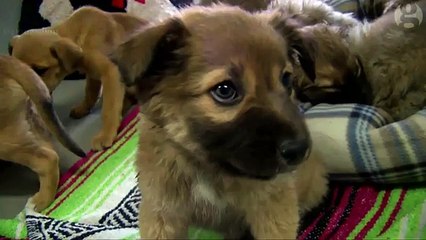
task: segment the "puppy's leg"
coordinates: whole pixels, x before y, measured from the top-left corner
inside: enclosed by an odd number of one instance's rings
[[[101,81],[88,77],[86,81],[85,92],[85,97],[83,101],[78,105],[73,108],[70,113],[70,117],[77,119],[81,118],[89,114],[92,108],[93,108],[97,101],[98,101],[101,89]]]
[[[322,201],[326,194],[328,190],[328,183],[326,170],[324,165],[321,161],[316,153],[311,153],[310,157],[303,163],[299,167],[296,173],[296,188],[298,196],[299,208],[301,214],[303,214],[315,207]]]
[[[6,155],[8,160],[20,164],[29,168],[33,171],[38,174],[40,187],[38,192],[34,195],[32,200],[35,206],[35,211],[41,211],[48,207],[53,201],[56,195],[59,178],[59,168],[58,164],[59,158],[56,152],[47,146],[41,146],[34,142],[28,141],[24,143],[20,143],[20,147],[13,150]],[[5,149],[2,145],[0,143],[0,149]],[[5,147],[10,149],[10,145]]]
[[[296,239],[299,222],[299,214],[296,191],[293,186],[284,191],[280,191],[277,189],[278,192],[273,194],[268,201],[255,203],[250,207],[246,207],[246,220],[250,227],[250,231],[254,239]]]
[[[152,199],[144,198],[140,204],[139,213],[139,223],[140,235],[142,239],[187,239],[188,228],[189,226],[188,216],[184,216],[182,209],[177,209],[172,212],[169,210],[161,210],[168,206],[160,206],[157,204],[160,200],[153,201]]]
[[[106,56],[99,52],[95,51],[89,51],[85,57],[85,62],[86,72],[92,76],[99,76],[101,81],[103,90],[102,109],[102,115],[103,125],[101,130],[94,138],[92,142],[92,148],[95,150],[99,150],[111,146],[117,134],[117,132],[121,118],[125,88],[121,81],[121,77],[117,66],[110,61]]]

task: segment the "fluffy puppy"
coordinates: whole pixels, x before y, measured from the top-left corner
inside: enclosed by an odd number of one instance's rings
[[[351,31],[347,40],[349,46],[355,55],[359,56],[361,62],[365,73],[367,83],[371,89],[369,103],[389,113],[396,121],[404,119],[420,110],[426,106],[426,59],[426,43],[424,39],[426,35],[426,24],[415,19],[411,18],[405,18],[404,21],[412,21],[414,28],[406,28],[403,24],[399,24],[395,19],[396,11],[390,11],[373,22],[358,26]],[[416,2],[422,12],[426,12],[426,0]]]
[[[300,214],[319,204],[327,189],[326,174],[321,162],[312,153],[311,139],[302,115],[288,95],[288,79],[293,75],[293,68],[288,56],[292,51],[283,37],[275,29],[279,21],[269,21],[235,7],[217,5],[211,8],[191,7],[182,10],[180,15],[149,27],[137,34],[117,49],[112,58],[118,65],[125,81],[135,89],[141,107],[140,140],[137,162],[139,173],[139,187],[144,196],[139,213],[140,234],[143,239],[167,239],[186,238],[189,224],[217,230],[232,239],[251,236],[257,239],[296,239]]]
[[[322,88],[324,82],[315,75],[309,78],[317,93],[306,91],[306,87],[299,88],[300,92],[313,102],[328,102],[332,99],[338,97],[340,103],[360,103],[372,105],[385,111],[396,121],[404,119],[420,110],[426,106],[426,69],[422,66],[426,64],[426,43],[422,40],[426,34],[426,24],[418,23],[416,19],[406,18],[407,21],[413,21],[413,28],[407,28],[395,21],[395,11],[390,11],[371,23],[361,23],[343,34],[339,29],[318,25],[316,30],[311,30],[318,45],[317,49],[328,49],[327,44],[323,43],[335,39],[341,38],[341,42],[333,41],[334,48],[344,50],[346,57],[336,54],[340,51],[330,52],[329,60],[339,61],[347,67],[340,66],[339,69],[356,69],[352,75],[358,77],[355,81],[350,77],[336,74],[330,77],[326,88]],[[416,2],[422,11],[426,13],[426,0]],[[348,59],[358,58],[357,64],[352,64]],[[309,47],[305,44],[304,49],[309,52]],[[355,95],[359,95],[359,99],[353,99]],[[328,34],[319,34],[324,30]],[[337,93],[347,93],[342,95]]]
[[[42,78],[52,92],[65,76],[76,71],[86,74],[87,78],[84,100],[70,111],[70,116],[74,118],[81,118],[88,115],[98,100],[101,89],[103,98],[102,117],[103,125],[101,130],[93,139],[92,146],[95,151],[111,146],[116,136],[122,114],[125,91],[124,87],[121,83],[119,71],[107,56],[114,48],[139,27],[146,25],[146,21],[131,16],[123,13],[108,13],[94,7],[87,6],[78,9],[68,18],[62,22],[47,28],[30,30],[20,35],[14,36],[10,42],[11,54],[31,66]]]
[[[293,57],[295,63],[294,72],[291,84],[295,98],[302,102],[308,102],[314,105],[321,103],[336,104],[349,102],[353,102],[367,104],[371,91],[368,84],[365,84],[365,75],[360,60],[356,55],[352,53],[348,46],[344,41],[339,27],[322,24],[316,24],[299,28],[293,33],[285,33],[288,35],[294,36],[291,42],[298,51]]]
[[[321,1],[315,0],[292,1],[294,0],[282,1],[277,0],[271,3],[268,10],[257,13],[256,14],[266,19],[271,19],[271,21],[277,21],[277,29],[282,36],[286,37],[289,45],[294,50],[290,60],[293,60],[294,72],[291,84],[293,84],[292,95],[304,102],[308,102],[315,104],[322,102],[333,103],[337,103],[351,99],[359,102],[364,101],[359,94],[353,94],[352,90],[355,85],[359,85],[358,80],[362,73],[359,67],[359,62],[355,55],[351,54],[346,44],[342,41],[342,37],[352,28],[359,25],[359,21],[348,14],[344,14],[335,11],[328,5]]]
[[[53,147],[51,133],[67,148],[78,156],[85,156],[84,152],[69,136],[64,129],[54,110],[51,97],[46,86],[36,73],[25,64],[15,58],[8,56],[0,56],[0,78],[1,82],[0,91],[0,100],[3,104],[0,107],[0,159],[12,162],[26,166],[38,174],[40,183],[40,188],[38,193],[36,193],[32,200],[35,205],[35,210],[40,211],[46,208],[54,199],[56,192],[59,179],[59,168],[58,164],[59,158]]]

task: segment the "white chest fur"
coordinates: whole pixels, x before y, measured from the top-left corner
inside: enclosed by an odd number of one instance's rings
[[[195,201],[204,202],[213,206],[219,209],[224,209],[227,205],[225,199],[221,198],[218,194],[216,190],[209,182],[203,179],[199,179],[193,186],[192,190],[193,198]]]

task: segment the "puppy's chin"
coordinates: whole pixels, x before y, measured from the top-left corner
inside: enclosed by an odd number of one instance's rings
[[[244,166],[239,166],[238,162],[234,163],[231,161],[220,161],[219,166],[225,173],[233,176],[261,180],[266,180],[264,181],[272,180],[281,174],[285,174],[293,172],[296,170],[300,163],[304,161],[304,159],[297,164],[293,165],[286,164],[284,159],[278,159],[276,165],[270,166],[264,166],[257,168],[248,168]]]

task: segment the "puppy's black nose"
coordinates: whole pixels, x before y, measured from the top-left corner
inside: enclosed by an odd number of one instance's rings
[[[288,140],[283,142],[282,142],[279,148],[280,153],[281,157],[285,160],[288,165],[295,165],[301,162],[305,156],[309,148],[309,143],[305,140]]]

